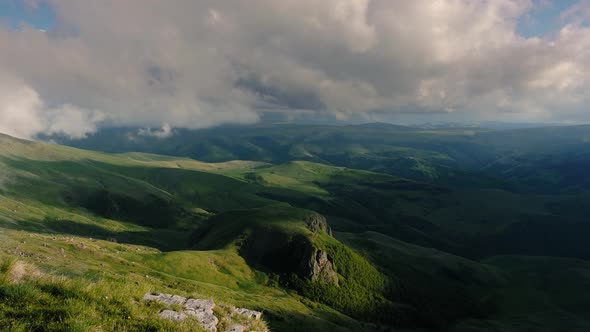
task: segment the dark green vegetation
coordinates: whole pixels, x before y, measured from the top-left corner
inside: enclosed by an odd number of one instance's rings
[[[302,160],[357,169],[362,169],[414,179],[458,182],[462,184],[504,186],[513,190],[543,192],[554,192],[584,190],[589,189],[590,177],[584,171],[589,165],[590,126],[554,127],[497,131],[471,128],[459,129],[429,130],[378,123],[352,126],[301,126],[293,125],[238,127],[226,127],[195,131],[177,129],[174,136],[167,139],[138,135],[136,129],[115,128],[102,131],[83,140],[72,140],[56,138],[60,143],[86,149],[109,152],[121,152],[136,151],[186,157],[209,162],[219,162],[231,160],[254,160],[280,164],[290,161]]]
[[[0,292],[16,309],[0,308],[0,324],[27,330],[46,323],[64,322],[71,329],[167,330],[167,324],[148,318],[151,309],[137,301],[145,290],[213,298],[264,311],[272,330],[377,330],[394,327],[412,330],[459,331],[586,331],[590,325],[590,306],[585,295],[590,289],[590,250],[585,241],[590,232],[589,154],[590,127],[550,128],[505,131],[473,130],[422,130],[406,127],[377,124],[341,127],[297,126],[220,128],[197,131],[180,130],[167,140],[137,135],[130,129],[110,129],[83,140],[65,143],[108,152],[139,151],[172,155],[176,157],[137,153],[113,155],[0,137],[0,254],[36,268],[36,272],[18,282],[2,276]],[[60,293],[69,294],[60,314],[45,313],[42,308],[65,298]],[[119,304],[110,306],[95,299],[116,292]],[[25,288],[41,300],[32,304]],[[120,319],[114,312],[121,311],[130,318]],[[108,317],[101,329],[99,317]]]

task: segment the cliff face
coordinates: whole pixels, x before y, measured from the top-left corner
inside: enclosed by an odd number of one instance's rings
[[[239,252],[250,264],[268,269],[273,272],[289,274],[293,273],[302,278],[316,282],[338,284],[338,276],[333,263],[327,252],[319,248],[307,234],[289,234],[278,229],[262,228],[253,231],[244,242]],[[324,217],[315,213],[308,216],[303,220],[309,229],[314,233],[324,232],[331,235],[331,231]]]
[[[303,257],[301,272],[311,280],[321,282],[323,283],[338,284],[338,276],[327,252],[312,246],[310,252],[306,253]],[[315,213],[305,218],[306,225],[314,233],[323,232],[332,236],[332,231],[327,222],[326,218],[319,214]]]
[[[338,276],[335,270],[332,262],[326,252],[316,248],[312,248],[311,253],[308,257],[302,257],[302,266],[300,266],[300,272],[312,281],[330,284],[338,284]]]
[[[333,236],[332,231],[327,222],[326,218],[322,215],[315,213],[306,217],[304,221],[309,229],[313,232],[324,232],[331,236]]]

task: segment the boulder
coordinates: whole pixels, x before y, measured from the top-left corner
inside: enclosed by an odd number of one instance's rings
[[[143,301],[153,301],[164,304],[169,306],[174,305],[179,305],[183,307],[183,311],[178,311],[167,309],[162,310],[158,315],[163,319],[171,320],[175,322],[179,322],[188,318],[192,318],[199,322],[202,328],[211,332],[217,332],[217,327],[219,320],[214,314],[213,310],[216,305],[213,300],[186,298],[181,296],[170,294],[148,293],[143,296]],[[260,320],[263,313],[243,308],[233,308],[231,316],[240,315],[251,320]],[[247,327],[239,324],[233,324],[225,331],[234,332],[243,332],[247,330]],[[243,319],[238,321],[243,321]]]
[[[181,312],[170,310],[164,310],[160,313],[160,317],[164,319],[168,319],[176,322],[185,320],[186,318],[191,317],[197,320],[204,329],[213,332],[217,331],[218,318],[214,315],[213,310],[215,307],[215,303],[211,300],[197,299],[187,298],[171,294],[148,293],[144,295],[143,300],[148,301],[155,301],[167,305],[182,305],[186,309]]]
[[[212,311],[189,310],[185,310],[182,312],[186,315],[191,316],[198,320],[202,327],[207,330],[213,332],[217,332],[217,325],[219,321],[217,317],[213,313]]]
[[[185,308],[191,310],[210,311],[211,313],[214,308],[215,308],[215,304],[213,300],[193,299],[192,298],[187,300],[184,304]]]
[[[184,305],[187,300],[185,297],[182,297],[177,295],[167,294],[152,293],[148,293],[144,295],[143,300],[150,301],[155,301],[168,305]]]
[[[236,308],[232,311],[236,314],[244,316],[248,318],[252,318],[258,320],[261,318],[262,314],[261,312],[256,311],[243,308]]]
[[[162,310],[159,315],[162,319],[166,319],[178,322],[185,320],[187,317],[187,315],[181,312],[179,312],[171,310]]]
[[[232,325],[225,331],[228,332],[242,332],[246,331],[246,327],[242,325]]]

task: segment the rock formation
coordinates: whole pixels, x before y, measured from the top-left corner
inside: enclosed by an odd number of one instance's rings
[[[304,220],[307,226],[310,230],[314,232],[318,232],[321,231],[326,233],[331,236],[333,236],[332,231],[327,222],[326,218],[322,215],[315,213],[306,217]]]
[[[160,318],[179,322],[191,317],[197,320],[206,331],[217,332],[219,320],[215,315],[213,311],[216,305],[213,300],[186,298],[181,296],[170,294],[148,293],[143,296],[143,301],[153,301],[170,306],[174,305],[183,307],[183,311],[177,311],[169,309],[162,310],[159,314]],[[262,312],[242,308],[233,308],[231,315],[239,315],[252,320],[261,320]],[[248,330],[248,326],[241,324],[233,324],[225,331],[234,332],[244,332]]]
[[[261,318],[262,313],[257,311],[247,309],[243,308],[234,308],[233,312],[236,314],[244,316],[248,318],[252,318],[257,320]]]

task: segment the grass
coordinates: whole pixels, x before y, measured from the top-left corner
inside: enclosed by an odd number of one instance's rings
[[[286,328],[296,326],[321,330],[344,330],[360,328],[358,323],[327,307],[310,307],[302,303],[303,299],[298,295],[258,283],[255,272],[235,253],[212,252],[181,252],[161,253],[151,248],[72,236],[52,235],[2,229],[0,236],[6,235],[8,239],[0,244],[2,280],[0,294],[5,294],[0,308],[0,326],[10,326],[12,330],[37,328],[41,331],[87,330],[100,331],[120,330],[125,331],[177,331],[180,327],[160,320],[157,316],[158,309],[144,305],[140,300],[146,292],[163,292],[198,298],[213,298],[217,303],[262,310],[272,329],[276,326]],[[25,263],[42,272],[40,278],[24,279],[17,283],[8,282],[5,277],[15,261]],[[44,312],[45,307],[57,308],[55,312]],[[194,329],[194,325],[186,325],[181,331]],[[214,269],[209,266],[210,262],[220,265]],[[77,243],[85,243],[84,249],[78,248]]]
[[[261,162],[238,161],[209,164],[183,158],[134,153],[111,155],[0,137],[0,256],[7,258],[0,265],[0,325],[10,330],[159,331],[195,328],[189,324],[180,327],[157,319],[159,307],[139,301],[145,292],[159,292],[213,299],[222,304],[216,311],[225,316],[232,305],[263,311],[272,331],[366,331],[382,328],[361,323],[362,319],[389,325],[463,331],[524,330],[542,326],[574,331],[586,329],[589,305],[580,294],[589,287],[587,263],[577,260],[506,256],[496,257],[500,242],[506,252],[528,254],[528,244],[551,243],[547,250],[561,249],[560,254],[586,258],[582,237],[556,231],[546,225],[567,225],[560,220],[583,220],[585,196],[573,194],[555,196],[508,191],[500,187],[487,188],[488,180],[452,187],[403,179],[393,176],[306,161],[293,161],[278,165]],[[346,137],[320,131],[315,134],[333,145],[320,147],[313,136],[285,152],[310,160],[384,171],[403,168],[431,179],[441,176],[441,167],[474,157],[465,149],[433,153],[426,143],[401,148],[387,145],[389,139],[406,140],[399,132],[386,140],[375,138],[364,128],[355,129],[373,145],[345,143]],[[289,250],[303,247],[326,250],[338,275],[339,286],[326,286],[293,276]],[[277,140],[256,139],[257,144],[246,143],[242,147],[263,161],[288,160],[288,155],[277,156],[294,136],[292,128]],[[336,238],[310,231],[303,221],[312,210],[325,214],[336,232]],[[480,133],[435,132],[428,135],[471,140]],[[218,146],[208,150],[216,159],[240,155]],[[341,153],[341,148],[352,151],[350,156]],[[542,238],[547,234],[553,235],[549,243]],[[528,243],[518,234],[527,234]]]
[[[156,331],[196,331],[200,330],[197,322],[189,321],[178,324],[159,319],[157,315],[157,309],[139,301],[145,288],[134,283],[126,284],[114,281],[101,280],[92,282],[83,280],[45,275],[25,276],[26,279],[15,281],[8,277],[23,262],[5,260],[0,271],[2,272],[0,286],[0,324],[4,329],[12,331]]]

